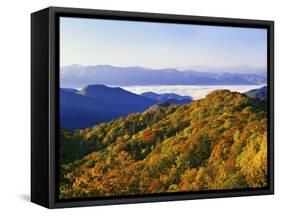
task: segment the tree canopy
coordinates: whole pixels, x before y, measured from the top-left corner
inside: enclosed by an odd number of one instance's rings
[[[166,192],[231,189],[263,187],[267,185],[267,118],[266,101],[250,98],[246,95],[225,90],[218,90],[209,94],[206,98],[194,101],[187,105],[172,105],[134,114],[124,117],[83,130],[69,131],[61,129],[60,138],[60,198],[67,198],[158,193]]]

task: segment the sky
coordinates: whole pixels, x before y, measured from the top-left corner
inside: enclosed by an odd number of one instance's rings
[[[153,68],[185,68],[198,65],[201,66],[224,67],[242,66],[259,67],[265,67],[267,63],[267,33],[265,29],[233,27],[226,27],[199,25],[173,24],[161,23],[122,21],[80,18],[60,17],[60,66],[75,64],[84,65],[95,65],[106,64],[118,66],[139,66]]]

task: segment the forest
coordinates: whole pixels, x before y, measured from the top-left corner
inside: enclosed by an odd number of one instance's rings
[[[215,90],[202,99],[193,101],[189,104],[173,104],[169,105],[157,104],[141,113],[136,113],[84,129],[68,130],[61,128],[60,137],[59,166],[60,170],[59,195],[60,199],[88,197],[129,195],[174,192],[230,189],[259,188],[267,186],[267,108],[266,101],[255,98],[236,92],[231,92],[227,90]]]

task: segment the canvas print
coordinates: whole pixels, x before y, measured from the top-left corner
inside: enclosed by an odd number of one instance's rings
[[[154,194],[263,188],[268,186],[267,169],[267,99],[267,29],[255,28],[148,22],[140,22],[85,18],[60,17],[60,79],[59,114],[60,118],[59,147],[59,189],[58,193],[59,199],[64,199]]]

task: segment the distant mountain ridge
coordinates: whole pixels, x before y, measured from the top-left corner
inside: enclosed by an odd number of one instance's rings
[[[187,104],[192,102],[192,97],[188,96],[183,96],[173,93],[169,93],[159,94],[152,92],[145,92],[141,94],[139,95],[141,95],[148,98],[155,100],[159,102],[161,102],[173,104]]]
[[[178,68],[176,69],[183,70],[190,70],[206,72],[214,73],[212,72],[218,73],[222,73],[226,72],[231,73],[251,74],[262,75],[264,76],[265,75],[267,71],[267,67],[265,66],[255,67],[251,67],[246,65],[230,66],[220,67],[216,67],[200,65],[193,65],[195,66],[184,67]]]
[[[266,83],[266,73],[262,74],[256,74],[245,71],[245,73],[237,73],[221,72],[217,73],[213,72],[199,72],[191,70],[178,70],[173,68],[159,69],[155,69],[140,67],[118,67],[110,65],[80,66],[82,65],[69,65],[61,68],[61,86],[66,87],[80,88],[83,86],[91,84],[98,84],[102,83],[106,85],[126,86],[135,85],[254,85]]]

